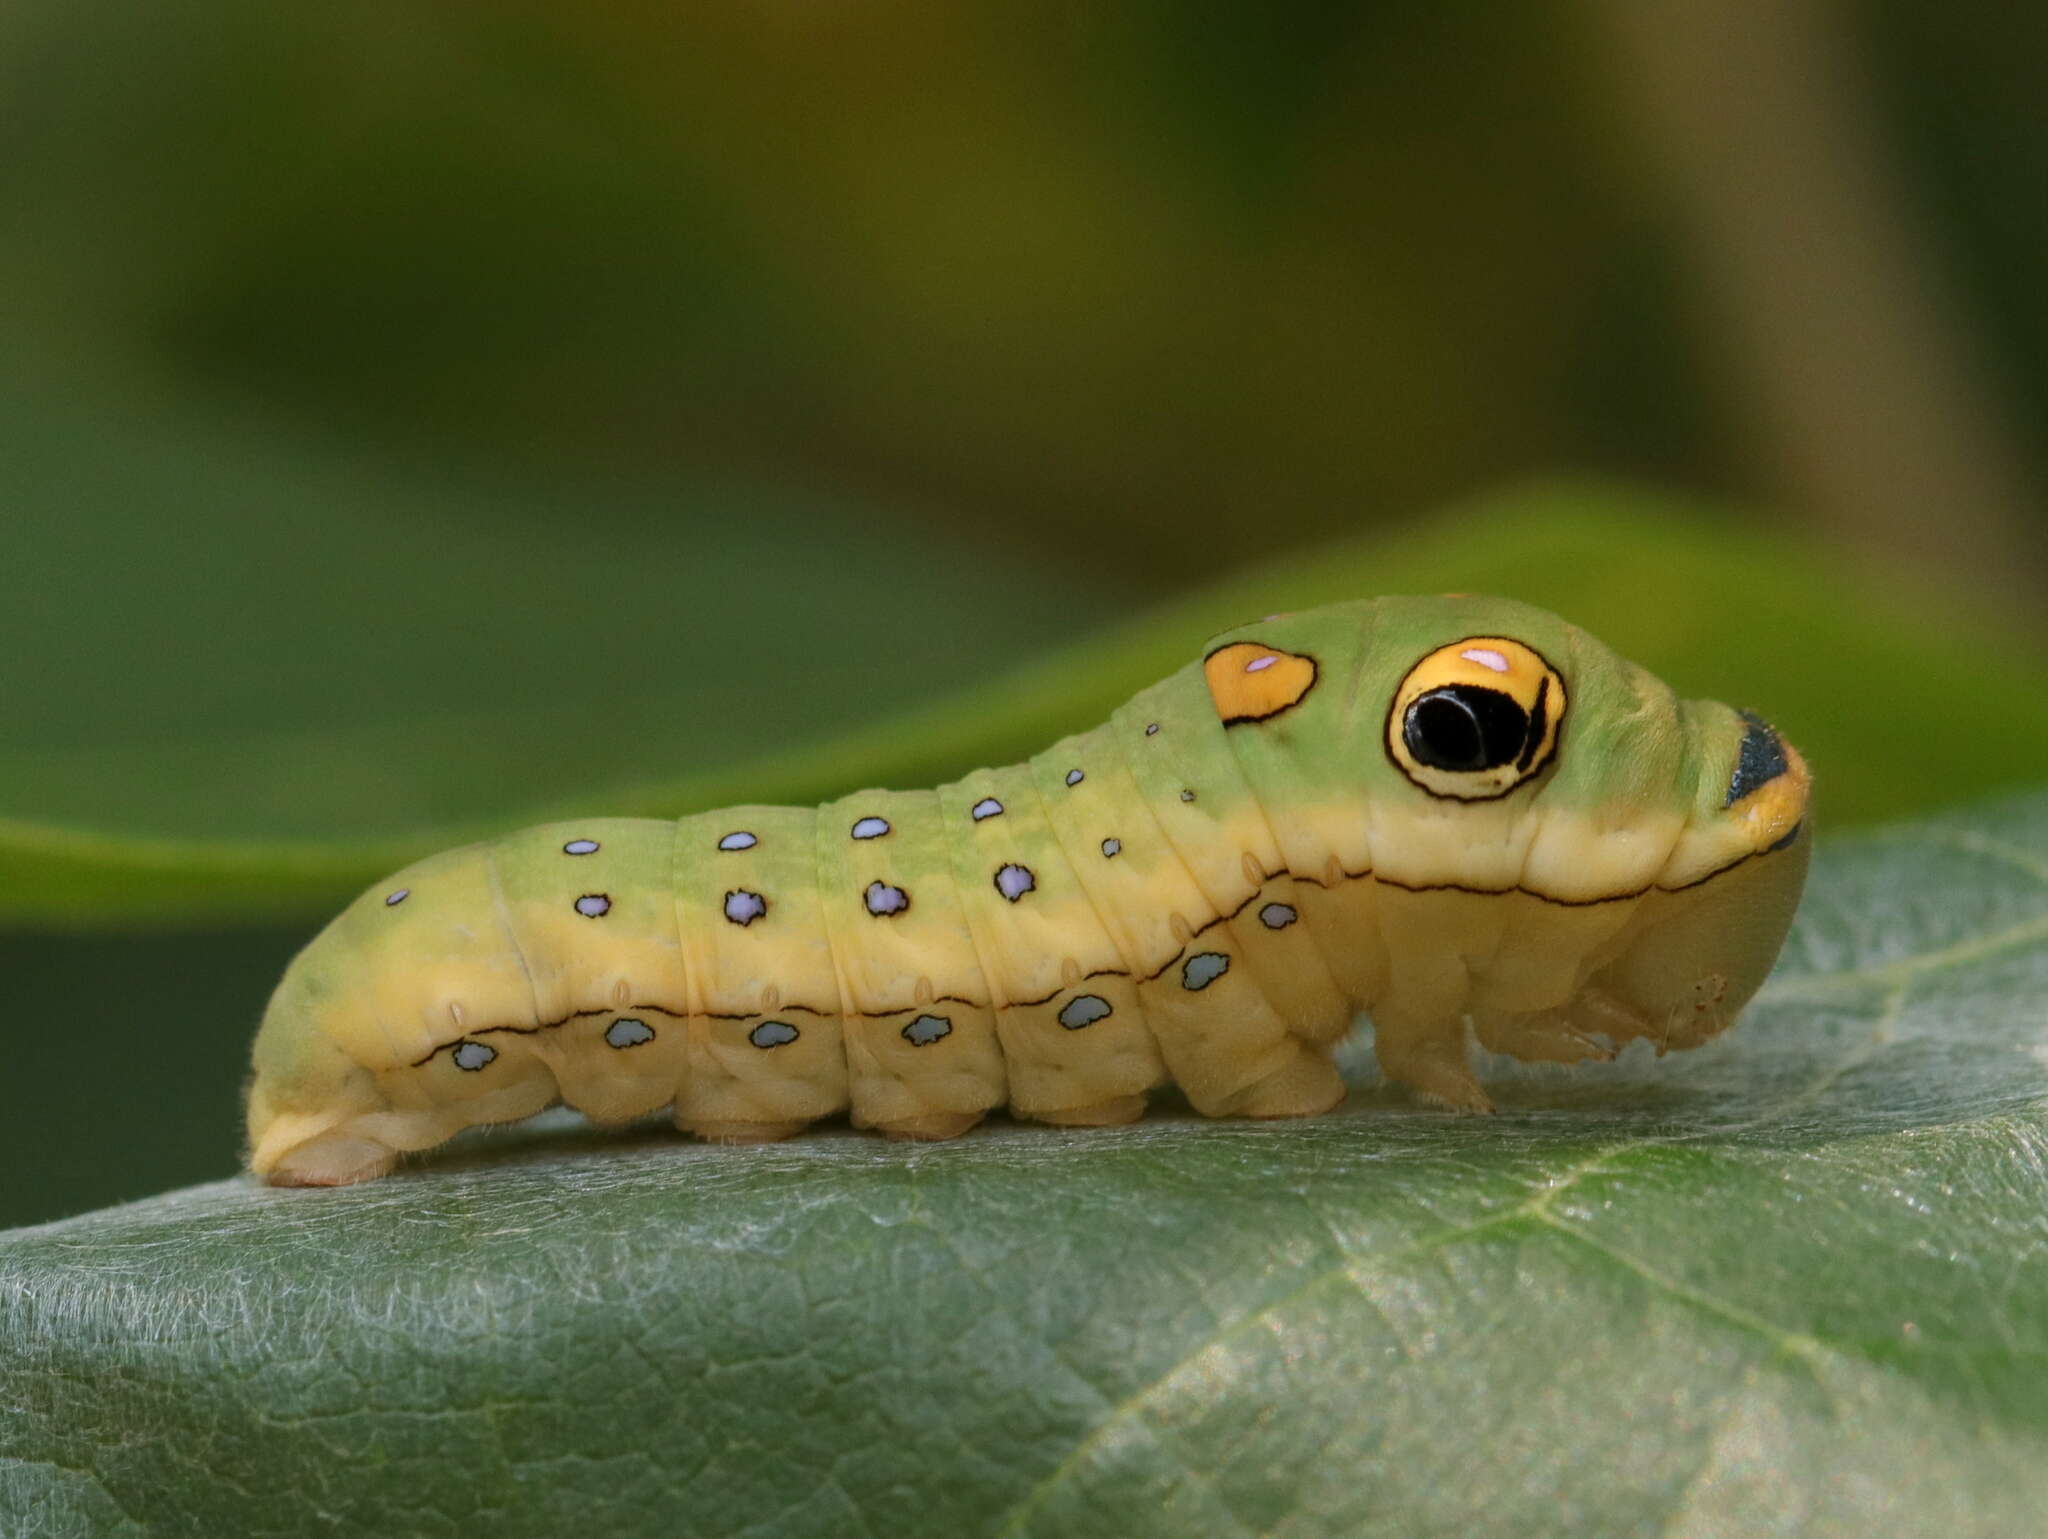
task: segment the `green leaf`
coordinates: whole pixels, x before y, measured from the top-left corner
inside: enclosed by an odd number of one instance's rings
[[[771,687],[742,712],[725,682],[679,667],[670,698],[616,700],[579,723],[502,704],[469,717],[205,736],[126,748],[0,752],[0,889],[0,921],[94,925],[323,914],[395,866],[439,848],[547,817],[599,814],[667,816],[740,801],[810,802],[865,784],[915,786],[1034,752],[1061,733],[1093,724],[1130,693],[1196,656],[1204,637],[1255,614],[1378,593],[1461,590],[1503,592],[1557,609],[1690,694],[1725,699],[1769,714],[1815,765],[1823,825],[1898,815],[2036,777],[2048,756],[2048,672],[2033,649],[1917,594],[1854,578],[1829,551],[1668,499],[1593,482],[1505,491],[1397,536],[1360,539],[1292,555],[1127,617],[1085,584],[1070,591],[1079,641],[983,681],[919,697],[934,649],[955,669],[987,652],[974,610],[1005,589],[984,584],[920,614],[922,643],[875,688],[897,707],[820,737],[816,720],[847,721],[844,650],[822,627],[812,634],[824,685],[782,648],[779,678],[793,690],[786,712]],[[734,622],[721,611],[674,621],[677,657],[715,652]],[[1021,576],[1011,584],[1039,612],[1054,599]],[[746,715],[753,737],[705,724]],[[631,753],[586,753],[585,743],[630,742]],[[809,704],[818,689],[840,701],[835,717]]]
[[[839,1131],[759,1150],[557,1130],[482,1138],[385,1183],[321,1193],[222,1182],[0,1238],[0,1526],[11,1532],[502,1534],[1296,1535],[1983,1534],[2034,1532],[2048,1503],[2048,1024],[2048,793],[1824,844],[1782,966],[1738,1030],[1694,1053],[1505,1079],[1499,1117],[1461,1120],[1367,1088],[1339,1115],[1279,1126],[1162,1117],[1088,1134],[998,1125],[946,1146],[906,1146]]]

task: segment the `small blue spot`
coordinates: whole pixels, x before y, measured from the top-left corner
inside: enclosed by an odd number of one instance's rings
[[[771,1020],[762,1022],[749,1032],[749,1041],[759,1049],[769,1049],[795,1041],[800,1034],[797,1028],[785,1022]]]
[[[1010,862],[1002,866],[996,872],[993,880],[997,891],[1007,900],[1012,903],[1019,901],[1021,897],[1035,889],[1035,877],[1028,867]]]
[[[585,838],[568,841],[562,848],[565,854],[576,856],[586,855],[597,852],[600,846],[598,841]]]
[[[1190,957],[1184,964],[1182,971],[1182,986],[1189,991],[1199,991],[1207,987],[1229,970],[1230,958],[1226,953],[1204,952]]]
[[[1196,798],[1196,793],[1191,789],[1183,789],[1180,793],[1180,800],[1185,803],[1192,803]]]
[[[595,918],[605,915],[611,907],[611,902],[608,896],[603,894],[587,894],[576,898],[574,905],[575,911],[585,917]]]
[[[494,1060],[497,1055],[496,1050],[485,1044],[472,1041],[464,1041],[455,1048],[452,1057],[457,1068],[466,1071],[479,1071]]]
[[[922,1014],[903,1027],[901,1035],[914,1046],[926,1046],[938,1041],[951,1033],[952,1025],[948,1018],[930,1014]]]
[[[885,819],[878,816],[867,816],[859,819],[852,825],[851,832],[852,837],[857,840],[867,840],[881,837],[891,832],[891,824]]]
[[[1057,1016],[1058,1023],[1068,1030],[1079,1030],[1111,1015],[1114,1011],[1107,1001],[1097,995],[1085,994],[1074,998],[1061,1008]]]
[[[607,1044],[616,1049],[626,1049],[653,1040],[655,1033],[645,1022],[635,1018],[621,1018],[613,1021],[604,1034]]]
[[[384,904],[388,907],[394,906],[406,900],[410,894],[410,888],[402,888],[392,892],[385,897]]]
[[[995,798],[989,797],[977,802],[970,810],[972,820],[978,822],[991,817],[1001,815],[1005,810],[1003,804]]]
[[[1284,903],[1272,902],[1263,906],[1259,911],[1258,917],[1263,925],[1270,929],[1278,930],[1294,923],[1298,917],[1297,910],[1292,906]]]
[[[1080,768],[1073,768],[1065,775],[1065,784],[1070,787],[1079,783],[1085,778],[1084,773]]]
[[[1120,839],[1114,837],[1104,838],[1101,844],[1101,852],[1105,858],[1113,858],[1121,852],[1122,847]]]
[[[722,851],[732,852],[741,851],[754,847],[758,842],[757,838],[753,833],[742,830],[726,834],[718,841],[717,848]]]
[[[763,917],[767,910],[766,900],[762,895],[744,890],[736,890],[725,894],[723,908],[724,916],[731,922],[744,927],[756,919]]]
[[[909,906],[909,896],[902,888],[877,880],[868,885],[864,893],[864,904],[870,914],[879,917],[892,916],[904,912]]]
[[[1160,729],[1160,724],[1156,722],[1147,724],[1144,730],[1146,736],[1156,735]]]

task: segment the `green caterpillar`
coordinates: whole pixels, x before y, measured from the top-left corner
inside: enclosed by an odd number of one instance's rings
[[[1454,1109],[1490,1109],[1468,1063],[1469,1038],[1520,1059],[1606,1058],[1630,1039],[1690,1048],[1728,1025],[1764,979],[1788,929],[1810,855],[1805,764],[1762,720],[1716,703],[1689,701],[1557,617],[1514,601],[1458,596],[1375,599],[1276,617],[1224,634],[1199,660],[1026,763],[978,770],[933,791],[863,791],[817,809],[749,806],[663,821],[618,818],[534,828],[425,859],[359,898],[293,961],[258,1032],[247,1110],[252,1170],[276,1184],[340,1184],[371,1178],[466,1127],[524,1118],[559,1100],[606,1124],[672,1107],[676,1126],[710,1140],[777,1140],[834,1114],[898,1137],[952,1138],[998,1107],[1050,1124],[1111,1125],[1141,1117],[1151,1091],[1172,1082],[1203,1115],[1269,1117],[1320,1114],[1345,1095],[1328,1051],[1368,1009],[1385,1074]]]

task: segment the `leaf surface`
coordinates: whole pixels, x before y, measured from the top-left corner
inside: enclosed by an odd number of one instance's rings
[[[2031,1533],[2048,1500],[2048,793],[1826,842],[1779,971],[1738,1029],[1697,1052],[1549,1074],[1495,1067],[1500,1116],[1467,1120],[1413,1108],[1354,1061],[1359,1092],[1340,1114],[1289,1125],[1233,1125],[1164,1114],[1130,1129],[1077,1133],[1001,1125],[928,1148],[831,1131],[763,1150],[544,1128],[480,1139],[385,1182],[334,1192],[272,1192],[232,1180],[0,1237],[0,1525],[10,1532],[519,1534],[1274,1535]]]

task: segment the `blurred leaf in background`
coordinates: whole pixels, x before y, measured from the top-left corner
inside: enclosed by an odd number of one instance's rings
[[[69,310],[53,345],[79,350],[78,311],[167,378],[366,435],[674,468],[712,462],[871,488],[999,541],[1127,566],[1156,586],[1269,550],[1276,532],[1258,510],[1286,508],[1282,541],[1308,541],[1516,469],[1549,468],[1574,429],[1615,302],[1644,321],[1628,279],[1655,230],[1617,198],[1567,12],[1453,13],[1422,4],[1221,9],[1197,24],[1174,7],[879,6],[797,13],[750,4],[467,7],[385,3],[314,15],[234,0],[201,18],[153,6],[66,2],[13,12],[16,267]],[[1669,470],[1692,456],[1633,452],[1634,433],[1608,435],[1620,468]],[[1625,391],[1628,412],[1686,411],[1691,390]]]

